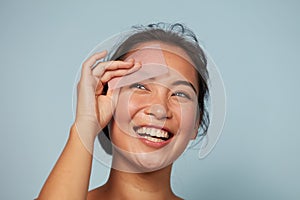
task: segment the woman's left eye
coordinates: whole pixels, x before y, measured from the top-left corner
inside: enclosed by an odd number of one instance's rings
[[[181,97],[189,99],[191,99],[191,98],[187,93],[178,91],[179,92],[175,92],[171,95],[174,96]]]
[[[147,89],[143,84],[137,83],[135,83],[131,85],[130,88],[137,88],[143,90],[147,90]]]

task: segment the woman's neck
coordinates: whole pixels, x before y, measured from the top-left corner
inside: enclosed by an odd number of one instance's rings
[[[170,184],[171,164],[165,168],[153,172],[141,173],[131,173],[120,171],[113,169],[111,169],[110,175],[108,180],[106,184],[102,188],[111,199],[141,199],[145,200],[150,199],[157,199],[155,200],[164,199],[175,199],[179,198],[173,194]]]

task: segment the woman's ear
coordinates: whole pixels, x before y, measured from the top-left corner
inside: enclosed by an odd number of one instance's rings
[[[198,134],[198,132],[200,125],[200,119],[197,119],[195,123],[195,125],[192,133],[191,136],[190,140],[195,140]]]
[[[195,140],[197,136],[198,132],[198,128],[194,128],[193,132],[191,136],[190,140]]]
[[[193,140],[197,138],[199,127],[200,129],[200,125],[201,119],[200,118],[200,114],[198,111],[197,116],[197,117],[193,131],[193,132],[190,139]]]

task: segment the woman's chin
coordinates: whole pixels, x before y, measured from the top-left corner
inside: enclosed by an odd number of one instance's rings
[[[117,170],[132,173],[144,173],[156,171],[166,167],[173,163],[173,161],[178,157],[174,158],[172,157],[175,157],[170,155],[168,156],[164,155],[160,152],[158,151],[147,153],[135,153],[125,152],[121,150],[116,150],[114,151],[112,167],[113,168]]]

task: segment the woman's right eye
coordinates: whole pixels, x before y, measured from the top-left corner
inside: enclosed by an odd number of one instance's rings
[[[143,84],[137,83],[135,83],[131,85],[130,88],[136,88],[142,90],[148,90]]]

